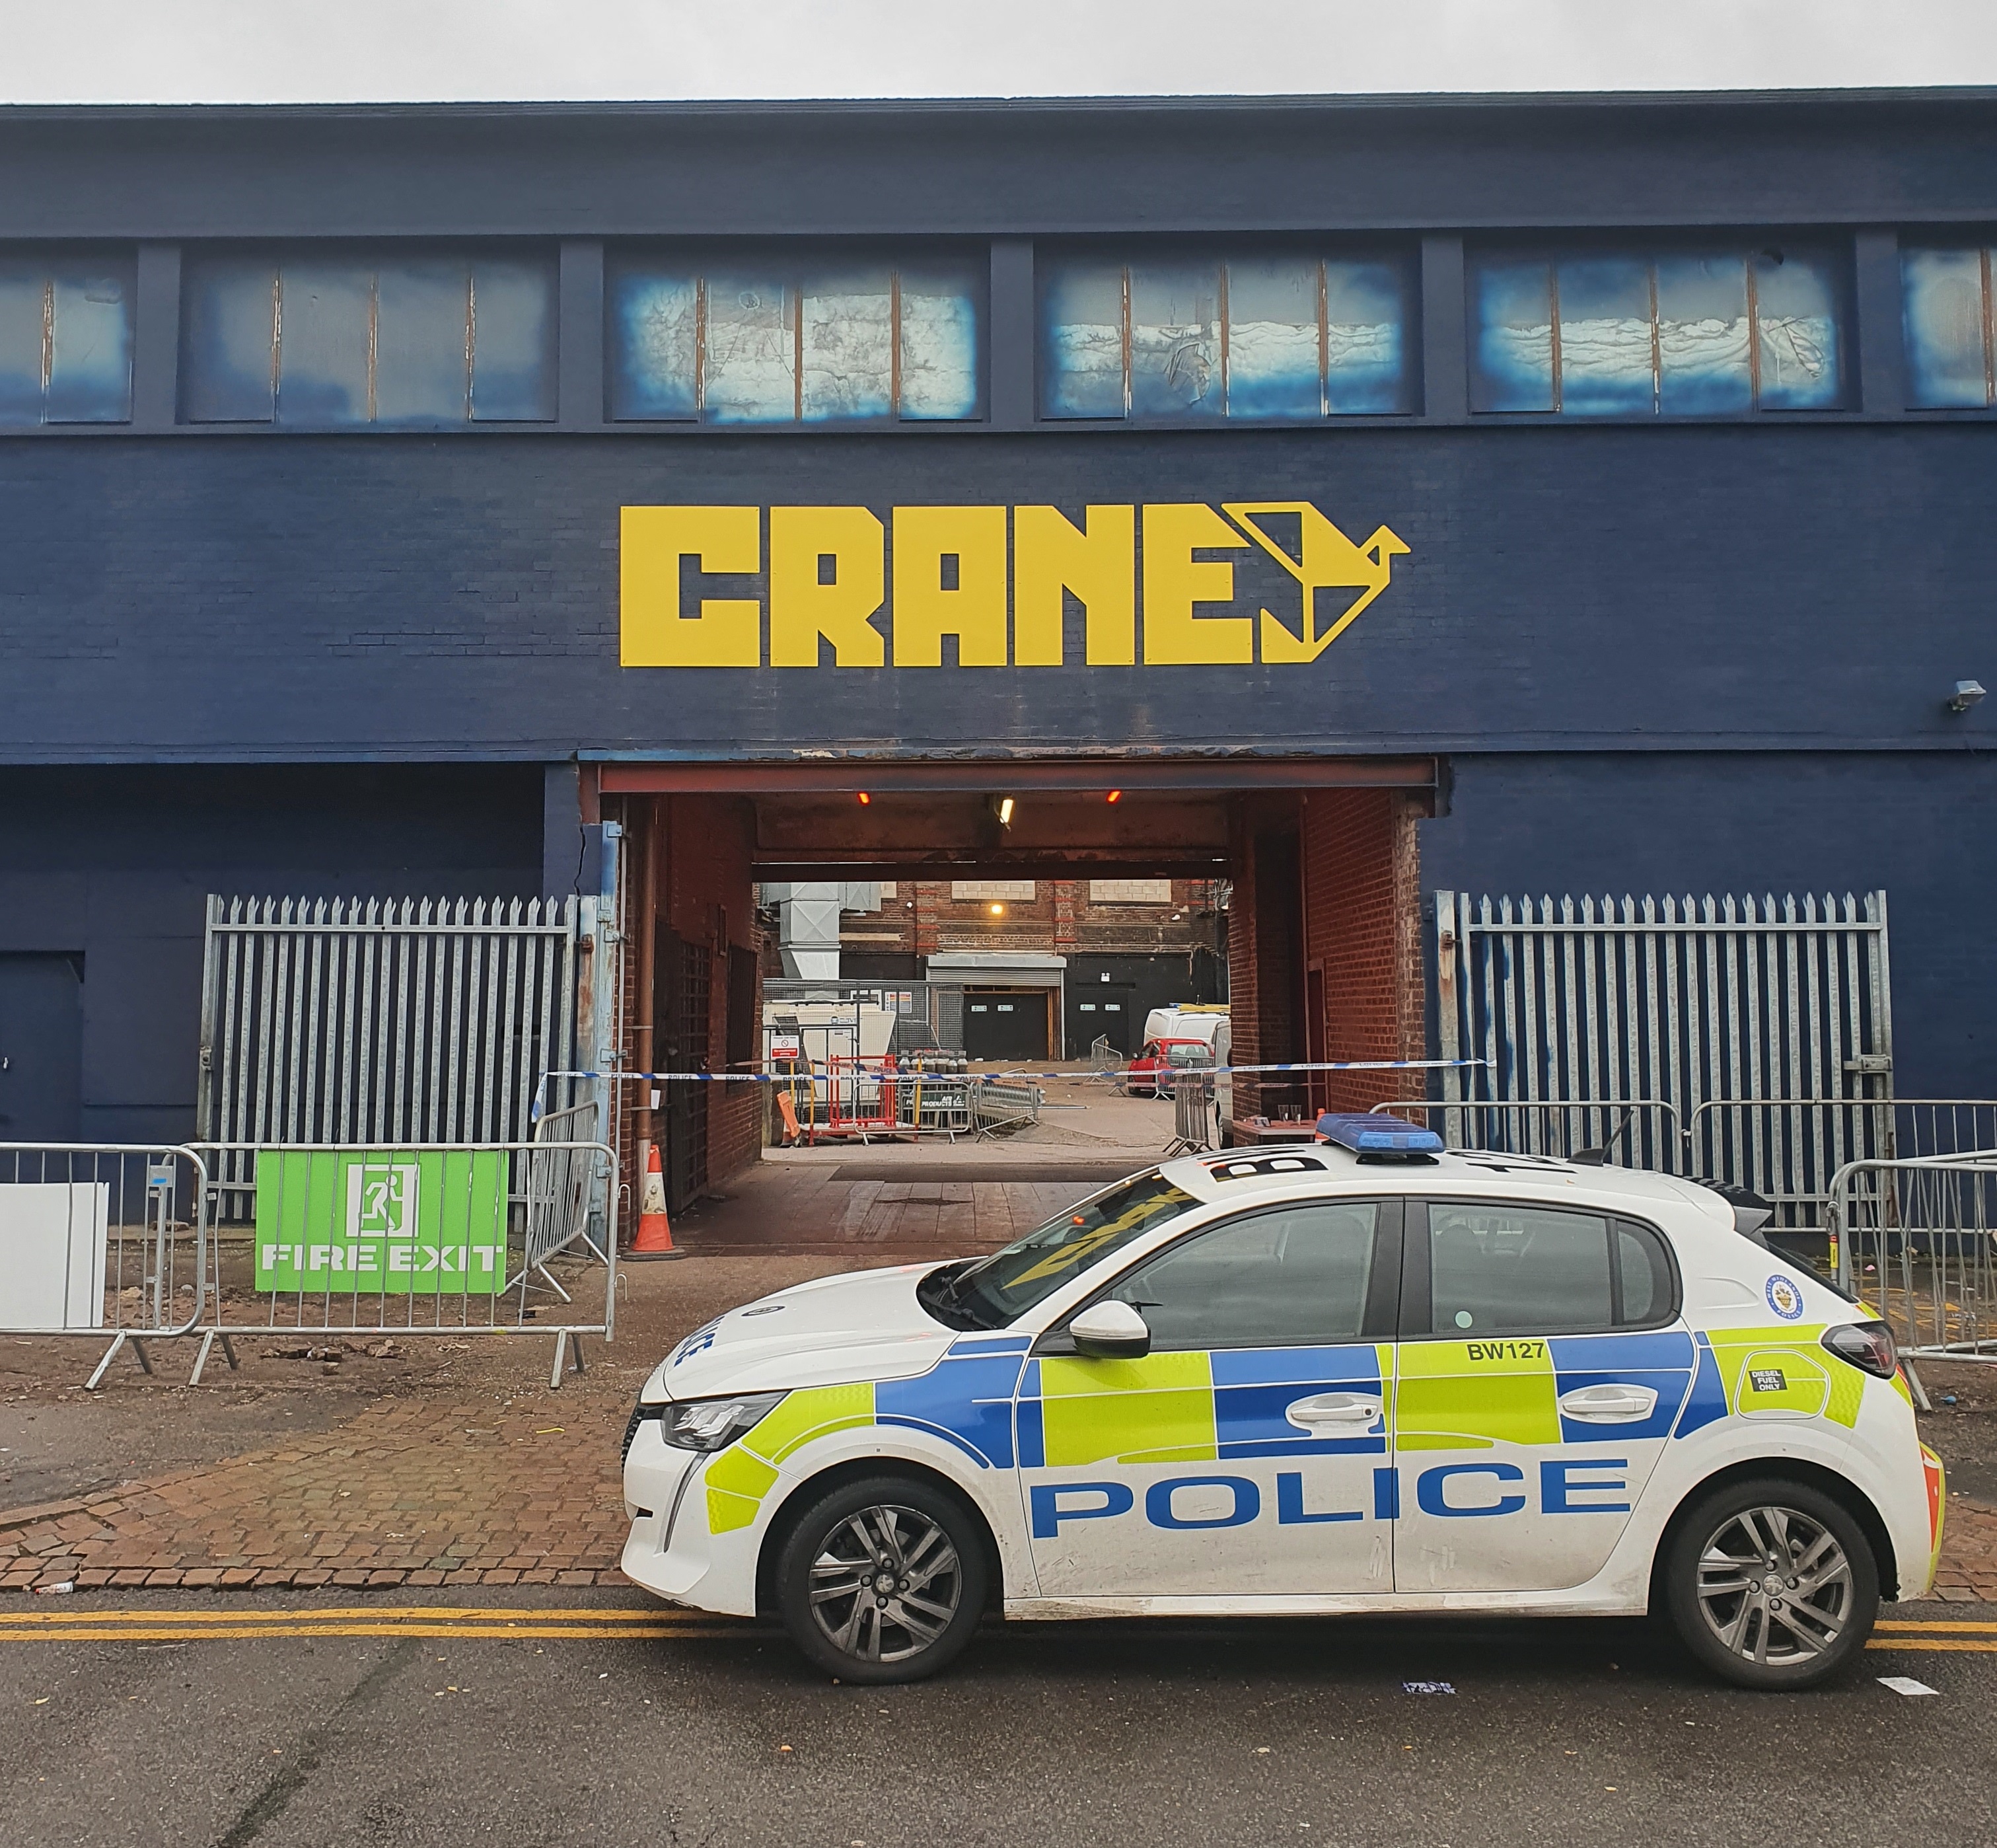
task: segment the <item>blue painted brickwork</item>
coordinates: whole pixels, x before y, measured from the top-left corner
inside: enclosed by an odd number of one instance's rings
[[[1997,119],[1988,91],[1663,96],[1041,99],[490,106],[12,109],[0,117],[0,237],[593,236],[967,234],[1361,227],[1511,230],[1521,225],[1890,223],[1988,214]]]
[[[548,762],[581,750],[780,756],[802,744],[955,751],[1130,741],[1156,749],[1371,750],[1953,746],[1990,734],[1992,716],[1944,717],[1942,698],[1958,677],[1992,678],[1988,587],[1997,579],[1997,452],[1981,429],[1847,425],[1828,428],[1537,429],[915,438],[323,438],[0,444],[0,760],[511,757]],[[1385,522],[1410,545],[1385,593],[1314,666],[955,670],[622,670],[616,661],[617,515],[624,502],[1053,502],[1192,500],[1308,498],[1357,538]],[[1239,592],[1277,597],[1289,580],[1243,562]],[[709,579],[719,595],[760,585]]]
[[[1993,920],[1997,920],[1997,756],[1988,749],[1952,754],[1593,755],[1457,757],[1450,813],[1420,827],[1423,892],[1447,889],[1480,894],[1692,894],[1887,892],[1892,972],[1896,1091],[1905,1097],[1997,1097],[1997,983],[1992,979]]]
[[[0,952],[81,952],[85,958],[81,1134],[87,1138],[174,1140],[192,1134],[205,895],[538,897],[541,885],[542,772],[529,766],[402,766],[318,768],[0,769]]]

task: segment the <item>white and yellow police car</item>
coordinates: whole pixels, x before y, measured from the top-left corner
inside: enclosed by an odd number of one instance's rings
[[[1923,1447],[1885,1325],[1754,1237],[1751,1216],[1692,1181],[1561,1159],[1445,1151],[1433,1135],[1376,1117],[1326,1117],[1316,1143],[1170,1161],[1113,1185],[993,1256],[828,1276],[734,1310],[682,1341],[647,1381],[625,1437],[626,1573],[665,1598],[713,1612],[778,1612],[806,1656],[848,1681],[911,1680],[947,1663],[994,1608],[1011,1618],[1450,1611],[1578,1615],[1668,1611],[1691,1651],[1724,1677],[1754,1687],[1803,1687],[1835,1673],[1863,1646],[1881,1599],[1920,1598],[1931,1584],[1944,1503],[1940,1462]]]

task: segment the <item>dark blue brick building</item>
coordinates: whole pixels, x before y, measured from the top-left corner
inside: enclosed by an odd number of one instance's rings
[[[1426,1038],[1422,893],[1887,892],[1892,902],[1898,1085],[1906,1095],[1987,1095],[1997,998],[1983,966],[1996,897],[1991,711],[1949,709],[1957,683],[1993,675],[1997,96],[1944,93],[1661,98],[0,111],[0,1135],[172,1136],[191,1131],[204,894],[541,896],[575,890],[591,825],[624,820],[643,955],[631,1055],[664,1058],[672,945],[750,948],[749,879],[957,866],[1232,873],[1237,1053],[1419,1054]],[[1041,789],[1014,831],[986,825],[987,792]],[[724,954],[704,959],[716,1024],[728,1007]]]

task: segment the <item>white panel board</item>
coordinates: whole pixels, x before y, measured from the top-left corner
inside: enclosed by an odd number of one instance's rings
[[[0,1186],[0,1328],[55,1331],[104,1327],[104,1299],[109,1188],[106,1183],[43,1183]]]

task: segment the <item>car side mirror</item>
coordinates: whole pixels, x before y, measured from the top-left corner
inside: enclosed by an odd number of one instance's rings
[[[1095,1303],[1071,1319],[1067,1328],[1078,1354],[1088,1358],[1129,1359],[1142,1357],[1150,1352],[1151,1332],[1140,1312],[1125,1302],[1112,1299]]]

